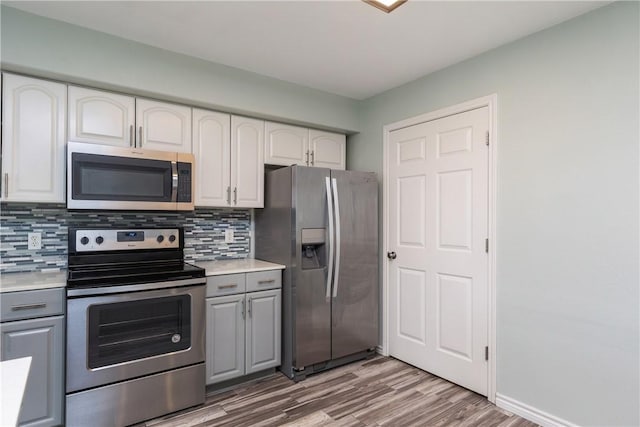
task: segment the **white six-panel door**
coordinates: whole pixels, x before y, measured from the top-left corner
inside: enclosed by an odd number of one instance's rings
[[[395,253],[396,259],[388,259],[389,313],[389,352],[393,356],[484,395],[488,392],[487,364],[484,347],[488,345],[488,260],[484,242],[488,235],[488,149],[486,141],[489,124],[488,108],[484,107],[393,131],[389,134],[388,179],[389,204],[388,231],[388,251]]]

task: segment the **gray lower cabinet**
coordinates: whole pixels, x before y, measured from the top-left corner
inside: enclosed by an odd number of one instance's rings
[[[246,281],[250,283],[259,279],[264,282],[263,286],[278,288],[251,292],[245,292],[245,273],[223,276],[214,276],[208,279],[207,296],[231,292],[237,292],[230,295],[208,297],[206,301],[206,384],[210,385],[274,367],[280,366],[281,338],[281,270],[269,272],[266,278],[264,273],[246,273]]]
[[[249,293],[246,295],[247,305],[247,311],[245,344],[245,375],[280,365],[281,319],[281,289]]]
[[[206,303],[206,366],[207,384],[219,382],[244,375],[245,320],[244,316],[245,294],[211,298],[207,298]]]
[[[55,309],[60,315],[21,320],[3,321],[13,314],[23,312],[27,316],[31,306],[36,311],[40,308],[51,308],[57,304],[58,296],[50,300],[53,291],[49,290],[40,295],[37,291],[19,292],[3,294],[4,302],[18,301],[13,307],[2,311],[2,322],[0,326],[0,334],[2,342],[1,360],[8,360],[31,356],[31,366],[18,422],[18,426],[41,427],[62,425],[62,416],[64,397],[64,317],[61,310]],[[33,299],[42,301],[36,304],[29,303]],[[33,313],[30,315],[38,315],[44,313]],[[65,291],[60,289],[60,296]],[[24,304],[25,299],[29,304]]]

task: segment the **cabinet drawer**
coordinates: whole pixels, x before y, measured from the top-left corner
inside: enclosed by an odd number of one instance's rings
[[[235,274],[212,276],[207,277],[207,281],[206,296],[209,297],[232,294],[243,293],[245,292],[245,273],[238,273],[240,274]]]
[[[271,289],[281,288],[281,270],[270,270],[266,271],[247,273],[246,282],[246,291],[250,292]]]
[[[64,288],[49,289],[28,291],[9,292],[2,294],[0,316],[0,321],[16,320],[40,317],[60,314],[64,314]]]

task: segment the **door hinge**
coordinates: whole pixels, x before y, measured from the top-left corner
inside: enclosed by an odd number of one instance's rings
[[[485,141],[487,146],[489,146],[489,141],[490,137],[489,135],[489,131],[486,131],[486,139]]]
[[[489,359],[489,350],[488,346],[485,346],[485,360],[488,361]]]
[[[489,239],[487,239],[489,238],[485,239],[485,252],[488,253],[489,251]]]

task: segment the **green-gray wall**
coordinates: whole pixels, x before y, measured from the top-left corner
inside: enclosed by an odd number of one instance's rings
[[[1,8],[1,62],[5,69],[256,116],[361,133],[348,138],[349,168],[382,171],[382,127],[386,124],[492,93],[498,94],[498,196],[497,334],[498,393],[579,425],[638,425],[639,377],[639,190],[639,56],[638,3],[615,3],[364,101],[359,102],[148,46],[5,7]]]
[[[335,95],[195,58],[171,52],[88,29],[23,12],[13,8],[1,7],[1,57],[3,69],[15,71],[119,91],[169,100],[236,113],[329,129],[352,132],[357,129],[357,100]]]
[[[361,133],[350,137],[348,145],[349,168],[382,172],[382,129],[384,125],[486,95],[498,93],[497,320],[497,392],[571,422],[588,426],[639,426],[639,336],[639,120],[640,38],[638,3],[615,3],[364,101],[361,107]]]

